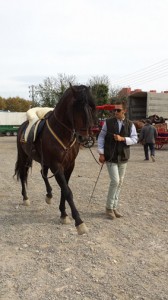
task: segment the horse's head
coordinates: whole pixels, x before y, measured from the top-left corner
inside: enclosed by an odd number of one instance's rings
[[[145,124],[145,122],[141,120],[135,120],[137,121],[133,121],[133,122],[135,126],[137,131],[140,132],[140,131]]]
[[[88,87],[84,85],[76,86],[71,86],[70,84],[70,88],[72,92],[73,98],[73,102],[71,114],[71,118],[74,129],[74,130],[78,135],[83,136],[87,136],[90,134],[91,128],[94,124],[95,112],[96,109],[95,104],[93,97],[91,93],[90,87]]]
[[[70,86],[65,92],[57,105],[55,109],[54,114],[57,120],[67,129],[71,132],[72,138],[75,134],[80,140],[80,137],[85,137],[89,136],[92,127],[94,122],[96,108],[94,100],[89,87],[82,85],[78,85],[72,86],[70,83]]]
[[[91,93],[90,87],[87,87],[83,85],[79,85],[81,86],[73,86],[75,87],[70,86],[71,89],[74,97],[73,110],[73,117],[74,129],[78,138],[78,141],[81,143],[85,141],[85,139],[87,139],[91,132],[94,123],[96,107],[95,108],[95,103],[93,97]]]

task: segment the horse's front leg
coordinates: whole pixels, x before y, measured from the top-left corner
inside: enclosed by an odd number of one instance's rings
[[[73,195],[72,192],[67,183],[67,181],[63,173],[59,172],[58,172],[55,177],[57,182],[59,185],[61,189],[61,199],[60,206],[61,214],[61,218],[66,218],[67,215],[65,209],[65,201],[66,199],[71,209],[71,213],[73,218],[75,221],[75,225],[77,229],[78,234],[81,234],[79,235],[86,233],[88,230],[86,226],[82,220],[81,219],[78,211],[75,206],[73,199]]]
[[[48,175],[48,167],[46,166],[42,166],[41,174],[43,179],[45,183],[47,193],[46,196],[45,200],[47,204],[51,204],[51,200],[53,196],[52,193],[52,189],[50,185],[47,177]]]

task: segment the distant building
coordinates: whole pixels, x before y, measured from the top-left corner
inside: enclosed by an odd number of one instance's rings
[[[157,93],[156,90],[151,90],[148,92],[140,90],[142,89],[131,90],[131,88],[123,88],[120,92],[119,94],[121,97],[126,96],[128,99],[128,117],[132,120],[144,119],[152,115],[157,115],[164,118],[168,119],[168,91]]]

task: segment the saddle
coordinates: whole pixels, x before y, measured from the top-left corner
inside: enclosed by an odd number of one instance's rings
[[[40,121],[47,118],[49,112],[53,111],[53,108],[47,107],[36,107],[29,109],[26,114],[27,114],[27,118],[29,122],[27,127],[26,128],[24,132],[24,139],[26,143],[27,141],[31,139],[34,142],[36,138],[37,133],[42,126],[42,123]],[[39,124],[41,123],[41,125]]]
[[[32,144],[36,141],[39,135],[42,131],[45,123],[51,113],[51,110],[43,116],[43,119],[33,120],[33,122],[31,123],[25,122],[25,124],[22,135],[21,140],[23,143],[27,143]]]
[[[38,137],[42,130],[46,121],[46,119],[41,119],[43,120],[39,120],[34,124],[33,125],[30,130],[28,136],[27,141],[28,143],[32,143],[35,142],[35,141]]]
[[[42,119],[44,120],[39,120],[34,123],[29,130],[28,135],[25,141],[25,133],[29,124],[26,122],[23,128],[23,130],[20,141],[23,143],[27,143],[32,144],[36,141],[39,135],[42,131],[45,123],[46,121],[46,119]]]

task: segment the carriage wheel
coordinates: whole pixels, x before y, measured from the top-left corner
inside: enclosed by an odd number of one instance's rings
[[[94,145],[95,141],[93,136],[89,136],[86,142],[83,143],[83,146],[86,148],[90,148]]]
[[[163,144],[156,144],[155,147],[155,149],[160,150],[163,146]]]
[[[12,134],[10,132],[6,132],[6,136],[10,136]]]

